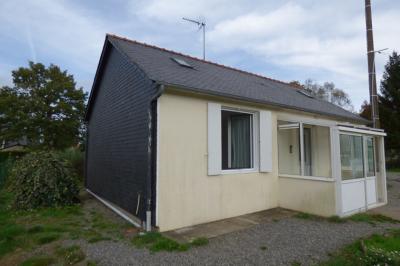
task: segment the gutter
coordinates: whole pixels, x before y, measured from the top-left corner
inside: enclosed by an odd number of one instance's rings
[[[155,169],[153,169],[153,165],[152,160],[156,152],[156,148],[153,144],[153,138],[157,137],[153,135],[153,129],[156,125],[155,124],[155,120],[153,116],[153,111],[152,107],[153,103],[157,101],[162,94],[164,92],[165,88],[163,84],[157,84],[158,89],[155,95],[151,97],[149,106],[148,111],[148,119],[149,117],[148,124],[149,133],[148,142],[148,167],[147,172],[146,195],[147,199],[146,204],[146,214],[145,229],[147,232],[151,231],[151,216],[152,212],[151,208],[152,202],[152,180]]]

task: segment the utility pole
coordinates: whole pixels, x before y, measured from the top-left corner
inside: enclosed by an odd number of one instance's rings
[[[182,19],[187,21],[190,22],[197,24],[199,27],[200,30],[202,27],[203,33],[203,60],[205,60],[205,26],[206,26],[205,22],[186,18],[182,18]]]
[[[371,112],[371,116],[373,123],[373,128],[379,128],[380,126],[378,105],[377,84],[376,80],[375,61],[375,55],[376,51],[374,50],[373,33],[372,23],[371,6],[371,0],[365,0],[365,5],[366,27],[367,46],[368,68],[369,88],[370,98]]]

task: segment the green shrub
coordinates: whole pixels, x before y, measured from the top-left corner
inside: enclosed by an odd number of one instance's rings
[[[0,188],[6,183],[9,173],[12,168],[14,161],[21,157],[25,155],[26,152],[18,151],[14,151],[12,152],[0,152]]]
[[[77,179],[76,175],[71,171],[71,167],[65,162],[56,157],[54,153],[41,151],[42,152],[33,152],[16,161],[10,173],[10,185],[9,189],[14,193],[14,199],[13,206],[18,209],[32,209],[42,207],[53,207],[71,205],[77,202],[77,198],[79,191]]]
[[[78,176],[79,178],[83,178],[84,174],[84,152],[83,152],[78,148],[69,148],[64,150],[57,153],[57,156],[61,159],[67,161],[72,167],[75,172]]]

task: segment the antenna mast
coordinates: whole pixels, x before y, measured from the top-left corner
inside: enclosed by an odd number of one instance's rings
[[[199,29],[201,29],[202,27],[203,33],[203,60],[205,60],[205,29],[206,23],[202,21],[199,21],[183,17],[182,19],[187,21],[198,25]]]

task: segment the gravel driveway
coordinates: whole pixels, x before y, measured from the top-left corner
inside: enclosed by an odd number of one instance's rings
[[[383,233],[386,229],[395,227],[400,229],[400,225],[388,224],[379,224],[375,226],[365,223],[348,222],[344,223],[333,223],[325,221],[304,220],[292,217],[269,223],[256,225],[251,228],[221,236],[211,239],[208,245],[191,249],[185,252],[175,252],[171,253],[163,252],[151,254],[145,249],[137,249],[128,243],[106,241],[90,244],[83,242],[81,244],[89,259],[96,261],[100,265],[291,265],[296,262],[306,265],[314,264],[319,261],[327,259],[329,253],[331,253],[361,237],[367,236],[376,233]],[[399,204],[400,186],[391,185],[389,192],[392,199],[391,204]]]

